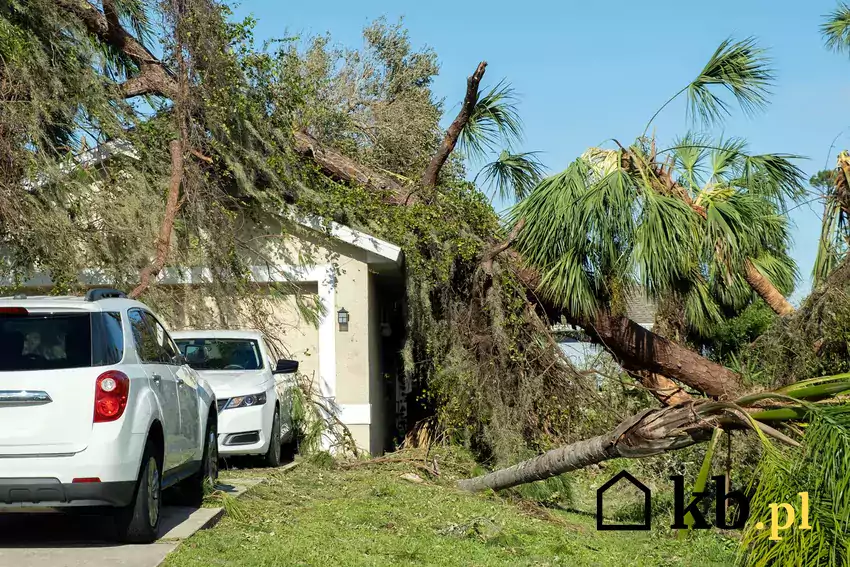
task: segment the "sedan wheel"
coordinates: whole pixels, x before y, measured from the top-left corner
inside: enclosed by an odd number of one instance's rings
[[[279,410],[276,409],[273,420],[270,436],[270,444],[265,459],[266,466],[271,467],[277,467],[280,465],[281,451],[281,427]]]

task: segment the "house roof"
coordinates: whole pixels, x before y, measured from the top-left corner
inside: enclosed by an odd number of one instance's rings
[[[655,317],[657,310],[657,306],[654,301],[649,298],[646,294],[639,290],[626,300],[626,314],[631,319],[642,326],[651,328],[655,321]]]
[[[367,263],[388,263],[400,264],[403,258],[401,247],[348,226],[316,216],[302,213],[293,207],[284,213],[284,214],[303,227],[327,234],[337,239],[367,252]]]

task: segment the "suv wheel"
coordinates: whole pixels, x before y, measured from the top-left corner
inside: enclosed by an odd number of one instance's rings
[[[281,426],[279,409],[276,408],[274,414],[272,426],[270,434],[270,442],[269,447],[264,459],[266,467],[277,467],[280,465],[281,457]]]
[[[185,480],[178,486],[182,497],[182,503],[189,506],[200,507],[204,498],[206,486],[214,487],[218,478],[218,451],[216,414],[211,410],[208,420],[206,432],[204,438],[204,446],[201,467],[199,471]]]
[[[152,543],[157,537],[161,513],[161,460],[155,444],[148,438],[145,448],[132,504],[118,510],[116,514],[116,524],[119,540],[130,543]]]

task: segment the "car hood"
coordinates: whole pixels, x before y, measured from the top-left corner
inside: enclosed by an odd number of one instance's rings
[[[203,370],[197,372],[209,383],[218,399],[236,396],[259,393],[265,390],[272,379],[264,370],[247,370],[243,371],[233,370],[221,371]]]

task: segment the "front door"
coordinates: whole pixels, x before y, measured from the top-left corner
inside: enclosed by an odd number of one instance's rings
[[[160,342],[153,325],[155,321],[149,313],[140,309],[130,309],[128,314],[140,362],[147,375],[150,387],[156,396],[161,408],[165,442],[164,471],[168,471],[185,462],[183,444],[180,428],[181,428],[178,388],[176,380],[169,365],[165,363],[167,355]]]

